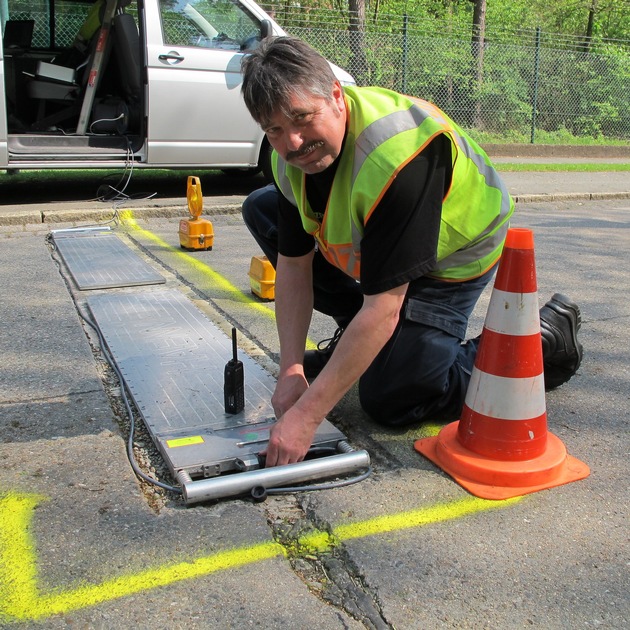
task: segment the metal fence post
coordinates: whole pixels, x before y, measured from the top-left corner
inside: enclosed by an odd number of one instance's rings
[[[536,117],[537,111],[538,85],[539,81],[540,61],[541,33],[541,27],[536,27],[535,46],[535,59],[534,82],[532,100],[531,134],[531,138],[530,140],[531,144],[535,144]]]
[[[409,17],[405,14],[403,17],[403,46],[402,69],[402,91],[405,95],[407,92],[407,78],[408,56],[409,44],[408,33],[408,29]]]

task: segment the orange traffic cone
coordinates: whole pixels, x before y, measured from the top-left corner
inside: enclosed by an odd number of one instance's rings
[[[587,465],[568,455],[561,440],[547,431],[543,362],[535,267],[533,234],[531,230],[511,228],[508,232],[502,257],[499,266],[461,418],[443,428],[438,436],[417,440],[413,447],[441,468],[474,495],[488,499],[506,499],[586,478],[590,472]]]

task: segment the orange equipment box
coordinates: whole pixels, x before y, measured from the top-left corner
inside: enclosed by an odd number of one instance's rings
[[[185,249],[194,250],[211,250],[213,245],[214,238],[213,227],[212,223],[208,220],[199,218],[200,219],[181,219],[179,225],[179,234],[180,246]]]
[[[214,239],[213,225],[209,220],[200,218],[203,208],[203,200],[200,181],[198,177],[189,176],[187,184],[187,197],[188,207],[190,215],[190,219],[181,219],[179,223],[179,236],[180,246],[185,249],[194,250],[211,250],[213,245]]]
[[[256,295],[262,299],[271,301],[275,299],[275,270],[266,256],[260,255],[258,256],[253,256],[251,260],[249,275],[251,291]]]

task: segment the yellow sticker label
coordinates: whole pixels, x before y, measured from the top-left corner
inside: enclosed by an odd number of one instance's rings
[[[169,440],[166,441],[167,446],[170,448],[199,444],[205,443],[202,436],[191,436],[187,437]]]

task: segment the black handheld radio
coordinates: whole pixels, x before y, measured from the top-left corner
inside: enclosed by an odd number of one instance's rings
[[[224,400],[226,413],[235,414],[243,410],[245,402],[244,397],[244,375],[243,364],[237,357],[236,328],[232,328],[232,342],[233,358],[226,363],[224,374]]]

